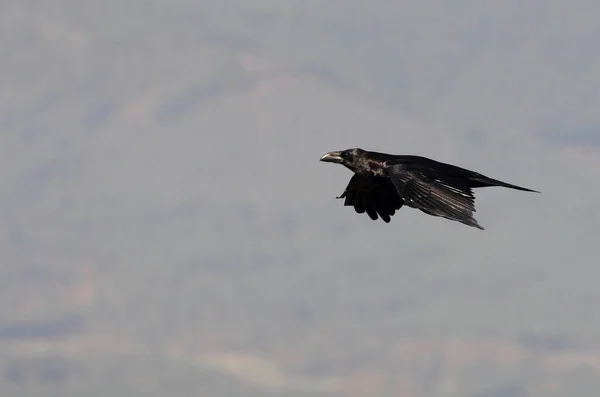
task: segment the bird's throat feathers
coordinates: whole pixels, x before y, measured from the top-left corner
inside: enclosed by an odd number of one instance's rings
[[[356,173],[360,175],[367,176],[384,176],[385,170],[384,170],[386,165],[385,162],[375,160],[366,158],[358,158],[354,164],[345,164],[349,169]]]

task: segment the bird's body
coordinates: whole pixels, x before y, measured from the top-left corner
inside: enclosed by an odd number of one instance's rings
[[[390,222],[392,216],[404,205],[418,209],[430,215],[442,217],[484,230],[473,217],[475,210],[473,188],[500,186],[524,191],[537,192],[532,190],[493,179],[479,173],[424,157],[412,155],[393,155],[375,152],[370,152],[357,148],[336,152],[330,152],[321,157],[321,161],[340,163],[355,173],[340,198],[345,198],[344,205],[354,207],[357,213],[367,213],[371,219],[376,220],[379,216],[386,223]]]

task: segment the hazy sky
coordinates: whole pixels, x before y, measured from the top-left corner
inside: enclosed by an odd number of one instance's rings
[[[114,264],[118,277],[148,284],[173,273],[222,277],[239,293],[277,309],[303,303],[313,310],[335,313],[339,305],[369,304],[363,288],[375,286],[382,296],[404,302],[431,295],[420,313],[482,311],[492,316],[470,319],[466,327],[473,332],[493,332],[500,317],[529,332],[565,333],[584,340],[600,333],[600,312],[593,310],[599,254],[600,200],[600,6],[597,1],[369,1],[160,1],[46,2],[15,0],[0,5],[0,179],[2,224],[0,248],[13,266],[34,262],[41,257],[57,257],[74,264],[84,261]],[[501,180],[542,191],[540,195],[495,188],[477,191],[477,217],[485,232],[403,208],[388,225],[356,213],[336,199],[352,176],[347,169],[317,161],[326,151],[355,147],[401,154],[420,154],[469,168]],[[432,320],[431,334],[452,334],[458,321],[449,316]],[[237,297],[215,303],[243,308],[243,298]],[[147,263],[161,264],[159,273],[139,271]]]

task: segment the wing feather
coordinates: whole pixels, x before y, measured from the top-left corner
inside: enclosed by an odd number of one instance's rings
[[[391,165],[387,170],[392,182],[403,199],[406,205],[420,210],[430,215],[442,217],[463,223],[483,230],[474,217],[475,208],[473,192],[470,188],[451,184],[438,178],[429,170],[411,168],[401,165]]]
[[[344,198],[344,206],[353,206],[356,212],[360,214],[365,213],[373,220],[377,220],[380,217],[384,222],[389,223],[395,212],[401,208],[403,204],[403,200],[398,194],[396,189],[392,183],[386,178],[366,177],[358,174],[354,174],[342,195],[336,198]]]

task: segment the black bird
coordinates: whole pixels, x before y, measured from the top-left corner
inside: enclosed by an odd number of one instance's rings
[[[540,193],[540,192],[496,180],[476,172],[420,156],[410,155],[395,155],[366,151],[359,148],[330,152],[322,156],[320,161],[338,163],[343,165],[355,173],[339,199],[345,198],[344,206],[353,206],[357,213],[367,213],[371,219],[376,220],[379,216],[386,223],[390,222],[392,216],[404,205],[418,209],[427,214],[445,218],[484,230],[472,215],[475,211],[473,188],[500,186],[524,191]]]

